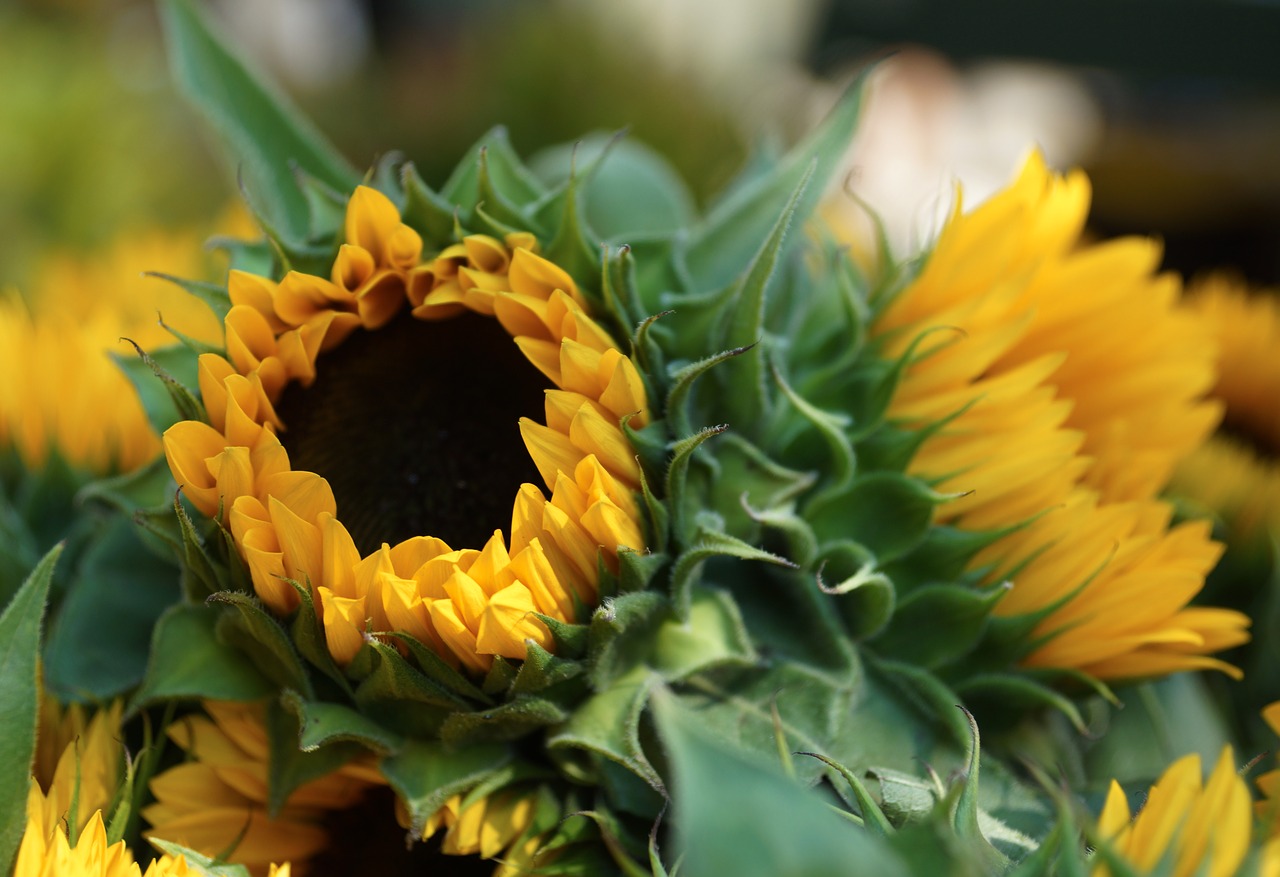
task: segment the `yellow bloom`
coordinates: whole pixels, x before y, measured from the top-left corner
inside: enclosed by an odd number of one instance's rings
[[[165,434],[165,451],[175,478],[203,514],[224,516],[262,600],[276,613],[287,614],[299,606],[291,580],[310,586],[332,656],[345,666],[371,632],[406,631],[458,666],[483,673],[496,655],[523,659],[529,639],[549,649],[552,635],[536,614],[568,621],[596,601],[600,562],[616,570],[618,547],[644,548],[635,494],[639,468],[620,424],[627,417],[637,429],[647,423],[646,391],[633,364],[587,312],[585,302],[568,273],[535,254],[531,234],[511,234],[504,240],[476,234],[424,260],[421,238],[402,222],[393,204],[376,190],[360,187],[348,205],[344,243],[328,278],[290,272],[279,283],[234,271],[227,286],[234,305],[226,319],[227,354],[201,356],[199,380],[210,423],[180,422]],[[477,314],[495,317],[526,359],[554,386],[545,393],[545,422],[518,419],[525,446],[551,495],[526,482],[514,498],[509,540],[497,528],[506,521],[483,521],[483,545],[458,549],[428,534],[395,537],[377,526],[387,517],[410,517],[447,494],[472,492],[454,457],[484,453],[469,446],[446,446],[447,458],[419,460],[429,447],[408,425],[397,461],[367,460],[368,468],[403,466],[412,484],[423,470],[448,482],[397,498],[378,495],[339,517],[336,494],[369,491],[369,470],[315,473],[291,468],[292,442],[306,443],[279,412],[292,399],[325,389],[318,371],[330,357],[368,343],[328,384],[368,372],[381,344],[409,349],[409,375],[378,372],[350,392],[377,396],[434,434],[470,435],[472,411],[461,412],[406,383],[438,381],[478,412],[492,404],[473,383],[483,376],[496,396],[519,376],[492,373],[493,366],[464,341]],[[419,372],[412,345],[450,345],[458,346],[433,372]],[[311,453],[341,467],[362,450],[325,439]],[[299,415],[335,419],[307,396]],[[413,411],[412,398],[423,398],[427,412]],[[431,334],[406,334],[416,324]]]
[[[444,834],[440,849],[446,855],[476,855],[483,859],[500,859],[493,877],[512,877],[529,872],[543,838],[535,836],[519,841],[533,823],[537,793],[514,789],[505,789],[497,793],[464,806],[464,796],[454,795],[429,819],[422,831],[421,838],[424,842],[443,830]],[[398,803],[397,816],[402,826],[409,826],[408,811]]]
[[[1225,424],[1231,434],[1213,439],[1181,463],[1171,485],[1173,490],[1222,515],[1243,537],[1259,531],[1280,533],[1280,404],[1280,362],[1276,362],[1275,351],[1280,348],[1280,297],[1268,292],[1250,295],[1242,284],[1220,274],[1198,282],[1188,292],[1185,304],[1215,340],[1218,353],[1218,377],[1212,393],[1225,404]]]
[[[254,875],[277,874],[273,862],[288,860],[301,875],[308,860],[326,847],[330,841],[321,823],[327,814],[353,806],[372,785],[383,782],[371,762],[361,759],[296,788],[274,820],[267,816],[269,743],[261,703],[206,702],[208,717],[193,714],[172,724],[167,733],[187,753],[189,760],[154,777],[149,785],[156,801],[141,812],[151,826],[145,835],[176,843],[212,857],[226,855],[227,861],[246,865]]]
[[[976,531],[1014,529],[974,558],[990,582],[1012,580],[1013,588],[994,610],[1001,614],[1030,613],[1062,603],[1038,624],[1033,637],[1051,637],[1024,660],[1029,665],[1080,669],[1100,678],[1144,676],[1203,666],[1238,672],[1207,654],[1246,640],[1247,617],[1227,610],[1188,607],[1222,548],[1209,540],[1206,521],[1170,526],[1171,507],[1156,499],[1178,460],[1196,448],[1217,424],[1219,408],[1201,399],[1212,383],[1212,351],[1193,318],[1174,309],[1180,284],[1170,275],[1152,275],[1159,259],[1158,244],[1131,238],[1083,248],[1078,243],[1089,201],[1089,182],[1078,172],[1059,178],[1034,154],[1011,186],[965,216],[957,205],[918,277],[887,306],[874,327],[888,355],[901,355],[920,340],[889,413],[913,428],[946,423],[923,443],[910,468],[958,497],[939,508],[938,522]]]
[[[1234,874],[1248,851],[1251,831],[1250,797],[1244,781],[1237,775],[1231,748],[1226,746],[1207,783],[1203,783],[1199,755],[1188,755],[1173,763],[1150,789],[1146,803],[1133,819],[1124,792],[1113,780],[1098,825],[1100,836],[1140,872],[1151,873],[1166,856],[1173,866],[1173,877],[1187,877],[1202,873],[1210,877],[1227,877]],[[1106,877],[1111,871],[1100,863],[1093,870],[1094,877]]]
[[[1280,841],[1280,768],[1276,768],[1258,777],[1256,783],[1264,799],[1257,804],[1257,815],[1268,828],[1269,835],[1275,840]],[[1264,708],[1262,712],[1262,716],[1275,735],[1280,737],[1280,700]]]
[[[157,322],[158,312],[168,325],[207,342],[222,337],[217,321],[207,308],[169,282],[141,276],[147,270],[186,276],[201,275],[200,250],[195,234],[155,234],[127,237],[105,254],[87,260],[64,256],[52,260],[38,273],[25,303],[15,294],[0,295],[0,354],[6,364],[0,375],[0,446],[13,445],[28,467],[40,468],[53,450],[74,465],[102,475],[114,469],[129,470],[156,456],[161,445],[128,381],[107,355],[110,350],[132,357],[133,349],[119,340],[127,336],[148,350],[174,340]]]

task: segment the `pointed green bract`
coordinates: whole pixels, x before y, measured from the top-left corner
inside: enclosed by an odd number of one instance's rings
[[[258,671],[252,662],[241,652],[227,648],[218,638],[216,630],[221,611],[211,606],[180,604],[172,607],[161,616],[154,629],[148,666],[140,687],[133,697],[131,712],[157,700],[189,698],[244,701],[257,699],[273,692],[275,688]]]
[[[63,548],[59,545],[54,547],[41,561],[0,614],[0,712],[5,718],[6,733],[0,736],[0,788],[7,790],[0,798],[0,865],[7,869],[16,854],[26,823],[26,790],[31,779],[32,762],[35,754],[37,718],[41,682],[39,677],[41,628],[53,573]]]

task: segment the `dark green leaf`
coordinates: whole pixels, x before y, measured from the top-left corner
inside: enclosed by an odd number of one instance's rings
[[[215,629],[222,610],[202,605],[179,604],[171,607],[159,619],[154,629],[148,666],[140,688],[134,695],[131,712],[158,699],[183,698],[243,701],[257,699],[275,690],[246,656],[218,640]]]
[[[277,701],[272,701],[268,707],[266,723],[270,748],[268,763],[268,813],[273,819],[277,818],[287,799],[298,787],[310,781],[331,773],[356,757],[368,752],[364,746],[353,742],[334,742],[310,751],[300,749],[300,729],[297,716]]]
[[[282,687],[296,689],[309,699],[315,696],[301,660],[284,627],[268,613],[258,599],[242,592],[222,591],[211,596],[208,602],[224,604],[233,607],[233,611],[225,613],[218,626],[218,634],[222,640],[238,648],[247,655],[266,677]]]
[[[972,650],[982,636],[991,610],[1007,591],[1003,586],[981,591],[947,585],[930,585],[919,588],[901,599],[887,628],[875,638],[873,647],[879,653],[928,668],[935,668],[958,658]]]
[[[454,713],[445,720],[440,733],[441,740],[448,746],[463,746],[479,743],[514,741],[538,729],[562,722],[569,716],[563,709],[550,701],[536,696],[518,695],[511,700],[493,708],[471,713]]]
[[[687,619],[682,622],[672,618],[660,625],[654,636],[649,664],[668,681],[678,681],[704,669],[727,665],[749,666],[755,663],[758,657],[743,624],[741,616],[732,599],[722,591],[696,586],[692,590],[690,611]]]
[[[305,752],[314,751],[325,745],[341,742],[353,742],[381,754],[398,752],[406,741],[400,736],[351,708],[338,703],[306,701],[294,691],[285,691],[282,697],[284,705],[296,715],[299,725],[298,748]]]
[[[876,472],[858,478],[849,489],[838,495],[832,495],[818,507],[816,503],[804,510],[805,517],[812,522],[815,533],[821,541],[853,540],[873,551],[878,564],[884,564],[905,553],[923,540],[930,526],[934,507],[945,499],[918,480],[908,476],[885,472]]]
[[[37,716],[40,692],[39,678],[41,627],[46,602],[55,567],[62,548],[60,544],[46,554],[0,615],[0,715],[4,716],[5,732],[0,738],[0,789],[6,790],[0,798],[0,867],[7,869],[15,856],[27,822],[27,788],[30,781],[36,741]]]
[[[644,752],[639,739],[639,722],[650,692],[658,677],[642,665],[637,665],[579,706],[558,729],[548,737],[547,745],[550,750],[579,749],[600,755],[623,766],[656,789],[663,790],[663,785]]]
[[[401,751],[382,760],[380,769],[398,795],[408,807],[412,823],[409,834],[419,838],[426,820],[440,808],[450,796],[467,791],[504,767],[511,759],[510,749],[504,744],[482,744],[453,750],[438,742],[415,740],[407,743]]]

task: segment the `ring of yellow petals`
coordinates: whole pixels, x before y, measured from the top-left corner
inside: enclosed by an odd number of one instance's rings
[[[483,673],[494,657],[525,658],[528,639],[551,649],[551,634],[536,614],[572,622],[579,606],[596,603],[599,561],[616,568],[618,547],[643,548],[636,497],[639,468],[620,424],[627,417],[636,428],[647,423],[647,402],[639,373],[604,330],[589,317],[585,301],[567,272],[534,253],[533,235],[470,236],[424,262],[421,240],[382,193],[361,186],[349,201],[343,244],[328,279],[291,271],[278,283],[242,272],[232,272],[228,286],[233,306],[225,317],[226,357],[207,353],[199,359],[199,384],[210,422],[184,421],[167,430],[163,441],[171,470],[193,504],[207,516],[221,515],[250,570],[256,592],[271,609],[285,615],[298,607],[298,595],[288,580],[310,584],[332,657],[343,666],[355,656],[368,632],[404,631],[456,664]],[[425,534],[361,557],[339,517],[331,487],[319,474],[292,470],[276,431],[285,428],[274,407],[288,382],[313,383],[316,359],[359,327],[375,331],[408,306],[419,320],[445,319],[466,310],[496,317],[530,361],[556,386],[546,394],[546,424],[521,419],[521,435],[552,497],[533,485],[523,484],[514,500],[509,543],[498,529],[481,549],[457,549]]]
[[[967,215],[957,205],[919,276],[888,305],[874,327],[890,356],[902,355],[928,329],[960,328],[926,335],[891,404],[890,415],[912,425],[944,424],[919,449],[910,468],[958,497],[939,509],[938,520],[967,530],[1010,531],[977,555],[972,565],[990,569],[989,580],[1012,579],[1013,587],[994,610],[1003,616],[1049,610],[1032,635],[1045,640],[1024,661],[1031,666],[1076,668],[1103,679],[1164,674],[1181,669],[1214,668],[1239,676],[1239,670],[1207,655],[1247,640],[1248,618],[1235,611],[1187,606],[1222,552],[1204,520],[1170,526],[1173,508],[1156,498],[1179,459],[1197,447],[1217,424],[1219,407],[1200,398],[1212,385],[1212,349],[1193,319],[1174,310],[1180,283],[1171,275],[1154,275],[1160,254],[1156,243],[1131,237],[1088,247],[1077,246],[1089,204],[1089,183],[1081,172],[1057,177],[1035,153],[1012,185]]]

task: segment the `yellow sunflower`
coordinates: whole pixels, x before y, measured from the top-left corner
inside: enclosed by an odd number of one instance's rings
[[[1251,831],[1250,795],[1243,779],[1237,774],[1231,748],[1227,746],[1207,782],[1203,782],[1199,755],[1188,755],[1173,763],[1150,789],[1146,802],[1136,817],[1131,817],[1127,799],[1119,784],[1113,781],[1097,826],[1101,838],[1140,873],[1154,873],[1162,860],[1172,863],[1172,877],[1204,874],[1208,877],[1231,877],[1248,853]],[[1106,877],[1111,873],[1104,863],[1095,865],[1092,877]]]
[[[530,871],[543,838],[536,836],[514,845],[533,823],[536,803],[536,792],[525,792],[519,789],[508,789],[469,803],[460,795],[453,796],[427,821],[420,836],[424,842],[443,830],[441,852],[447,855],[476,855],[483,859],[500,859],[492,877],[510,877]],[[401,825],[408,828],[410,820],[406,807],[397,801],[397,816]]]
[[[1280,297],[1271,292],[1249,293],[1244,284],[1226,275],[1212,275],[1190,286],[1184,303],[1215,340],[1218,353],[1217,380],[1211,393],[1225,405],[1224,426],[1227,434],[1217,436],[1181,463],[1172,482],[1173,490],[1222,515],[1245,538],[1257,532],[1280,533],[1280,397],[1280,363],[1275,354],[1280,348]]]
[[[120,339],[128,336],[147,350],[174,340],[158,323],[158,313],[172,327],[208,343],[222,337],[216,318],[204,305],[164,280],[142,276],[145,270],[195,277],[203,274],[198,236],[190,234],[153,233],[125,236],[114,248],[97,257],[58,256],[49,260],[38,273],[25,301],[12,291],[0,296],[0,356],[7,365],[0,375],[0,446],[13,446],[27,467],[41,468],[52,451],[74,465],[97,474],[137,467],[160,453],[159,438],[148,422],[139,399],[118,367],[108,357],[109,350],[132,356],[132,349]]]
[[[123,750],[120,740],[120,701],[88,717],[79,705],[63,708],[50,698],[43,697],[40,707],[33,781],[28,790],[27,821],[14,869],[14,877],[142,877],[143,873],[124,841],[109,844],[103,814],[112,802],[122,779]],[[182,877],[188,873],[184,858],[165,856],[151,862],[144,873],[149,877]]]
[[[499,239],[475,234],[424,260],[421,240],[382,193],[360,186],[349,201],[343,243],[328,278],[290,272],[279,283],[237,271],[228,278],[232,307],[225,320],[226,354],[201,356],[198,379],[210,422],[183,421],[166,432],[163,443],[173,475],[196,507],[229,527],[261,599],[278,614],[293,612],[300,598],[287,579],[309,586],[335,661],[350,663],[369,632],[404,631],[458,666],[483,673],[495,657],[524,658],[528,639],[550,649],[551,634],[534,613],[568,621],[596,602],[600,564],[616,569],[618,547],[644,548],[636,498],[640,470],[620,423],[641,427],[648,419],[645,391],[635,366],[588,313],[586,303],[569,274],[535,253],[536,240],[526,233]],[[540,477],[552,495],[526,482],[516,490],[508,540],[495,519],[511,488],[496,474],[518,464],[520,480]],[[512,448],[516,420],[535,469]]]
[[[1219,421],[1219,406],[1202,398],[1213,382],[1212,349],[1193,318],[1175,309],[1180,283],[1171,275],[1154,274],[1161,254],[1156,242],[1131,237],[1088,247],[1079,244],[1091,192],[1084,174],[1056,175],[1033,153],[1012,185],[968,214],[960,213],[960,199],[917,278],[884,308],[873,329],[889,355],[901,355],[920,341],[889,412],[911,428],[945,424],[922,444],[910,470],[958,497],[939,508],[938,521],[970,531],[1010,530],[972,562],[993,582],[1009,580],[1014,587],[994,610],[1003,615],[1047,611],[1033,633],[1043,642],[1024,659],[1027,665],[1079,669],[1103,679],[1153,675],[1204,666],[1239,672],[1208,654],[1247,640],[1247,617],[1232,611],[1188,606],[1222,551],[1201,520],[1170,526],[1172,507],[1157,499],[1178,460],[1198,447]]]
[[[302,784],[290,795],[274,820],[267,814],[269,745],[262,703],[205,702],[206,715],[192,715],[179,720],[168,728],[169,737],[187,752],[189,760],[154,777],[149,785],[156,801],[141,812],[152,827],[144,835],[172,842],[212,857],[244,865],[255,875],[275,874],[273,862],[290,861],[295,874],[306,874],[307,861],[327,847],[331,839],[321,823],[328,814],[354,806],[371,787],[384,782],[369,759],[358,759],[329,774]]]

